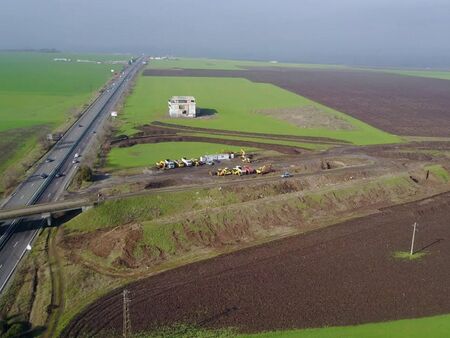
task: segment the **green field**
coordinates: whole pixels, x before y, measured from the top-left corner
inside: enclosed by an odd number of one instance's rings
[[[432,338],[444,338],[449,336],[450,328],[450,315],[441,315],[443,316],[428,317],[424,318],[403,320],[388,322],[367,324],[355,326],[322,328],[303,330],[298,330],[274,332],[265,333],[250,335],[246,334],[238,337],[271,338],[279,337],[288,338],[335,338],[339,337],[352,338],[421,338],[425,337]]]
[[[112,169],[125,168],[154,166],[156,162],[166,158],[177,159],[184,157],[190,158],[195,157],[199,157],[206,154],[219,153],[226,151],[238,151],[242,148],[225,145],[211,143],[195,142],[163,142],[165,143],[149,144],[141,144],[135,145],[129,148],[113,148],[109,154],[107,167]]]
[[[74,60],[80,58],[85,59],[104,60],[112,58],[121,59],[125,57],[97,55],[74,55],[42,53],[0,53],[0,118],[2,122],[0,126],[0,131],[39,125],[46,125],[55,126],[65,120],[69,109],[78,107],[84,103],[94,91],[104,84],[111,75],[111,68],[121,69],[121,65],[116,65],[69,62],[55,62],[52,58],[68,57]]]
[[[115,60],[126,60],[130,56],[110,55],[79,55],[56,53],[24,53],[1,52],[0,57],[0,160],[0,174],[10,165],[18,162],[26,154],[34,149],[38,138],[62,125],[67,123],[72,119],[75,112],[92,97],[93,93],[101,87],[111,76],[111,69],[121,70],[122,66],[118,65],[74,62],[78,59],[86,59],[98,61]],[[56,62],[53,58],[71,58],[73,62]]]
[[[353,143],[359,145],[392,143],[401,142],[400,138],[382,131],[340,112],[270,84],[254,83],[245,79],[223,78],[160,77],[149,77],[141,76],[133,93],[128,99],[121,119],[124,123],[121,131],[128,134],[135,132],[137,126],[149,123],[156,120],[182,125],[223,130],[318,137],[328,137]],[[303,107],[314,107],[321,111],[347,123],[354,128],[349,130],[333,130],[322,128],[301,128],[282,120],[257,112],[269,109],[298,108]],[[184,95],[192,95],[196,97],[198,107],[217,110],[217,114],[211,118],[183,119],[168,119],[167,114],[167,100],[173,95]]]
[[[387,322],[366,324],[354,326],[334,327],[307,329],[290,330],[251,334],[238,334],[232,329],[212,330],[200,329],[182,325],[173,328],[169,328],[151,333],[136,334],[132,337],[139,338],[146,338],[168,336],[180,338],[194,337],[205,338],[229,338],[233,337],[242,338],[421,338],[425,337],[430,338],[448,338],[450,330],[450,315],[442,315],[440,316],[402,320]]]

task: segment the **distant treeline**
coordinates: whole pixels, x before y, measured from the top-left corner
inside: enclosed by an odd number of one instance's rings
[[[53,48],[43,48],[41,49],[0,49],[0,52],[29,52],[46,53],[60,53],[62,52],[58,50]]]

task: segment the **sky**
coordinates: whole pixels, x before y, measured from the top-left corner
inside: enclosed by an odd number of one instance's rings
[[[208,0],[3,0],[0,9],[0,49],[53,48],[64,51],[81,52],[122,52],[195,57],[234,58],[260,60],[378,66],[450,68],[450,0]]]

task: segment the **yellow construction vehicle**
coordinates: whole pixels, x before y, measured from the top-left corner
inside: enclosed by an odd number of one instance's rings
[[[203,163],[198,159],[193,158],[192,160],[191,158],[192,164],[192,165],[198,167],[196,166],[201,166]]]
[[[256,173],[261,175],[266,174],[272,172],[272,168],[271,164],[267,164],[269,165],[265,165],[256,169]]]
[[[174,162],[177,168],[181,168],[185,167],[185,163],[183,161],[175,160],[174,161]]]
[[[214,176],[225,176],[234,174],[232,169],[224,168],[220,168],[215,171],[211,171],[210,170],[209,175]]]
[[[222,168],[224,169],[218,169],[217,172],[217,176],[225,176],[230,175],[232,174],[232,170],[227,168]]]
[[[175,162],[168,159],[166,160],[162,160],[156,163],[156,167],[160,169],[172,169],[176,167],[176,163]]]
[[[251,156],[247,155],[246,154],[245,150],[243,149],[241,149],[239,155],[240,153],[240,155],[242,162],[247,163],[251,163]]]
[[[236,167],[232,169],[232,173],[233,175],[237,175],[241,176],[243,173],[242,167],[238,166],[236,166]]]
[[[160,169],[163,169],[165,166],[165,161],[161,160],[161,161],[156,162],[156,167]]]

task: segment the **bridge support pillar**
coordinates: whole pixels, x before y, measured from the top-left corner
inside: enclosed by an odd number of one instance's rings
[[[42,219],[46,219],[47,223],[47,226],[51,226],[52,224],[52,217],[51,213],[45,213],[41,214]]]

